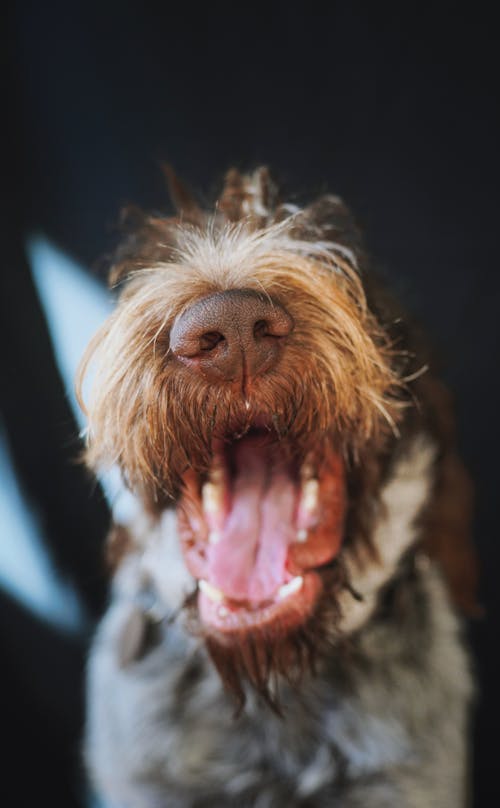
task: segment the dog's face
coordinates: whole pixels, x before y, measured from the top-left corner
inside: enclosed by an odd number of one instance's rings
[[[356,236],[340,200],[328,196],[300,212],[273,204],[264,172],[248,180],[232,174],[215,214],[208,216],[186,204],[184,219],[147,219],[138,238],[124,251],[115,273],[126,280],[116,310],[91,347],[89,356],[98,360],[89,406],[90,462],[95,467],[118,463],[128,484],[154,508],[175,507],[185,564],[198,583],[197,615],[212,647],[243,648],[251,637],[276,648],[285,637],[302,635],[326,602],[338,606],[338,588],[350,586],[341,564],[345,542],[361,543],[363,514],[373,509],[386,458],[392,453],[403,408],[403,362],[392,344],[388,326],[371,312],[359,273]]]

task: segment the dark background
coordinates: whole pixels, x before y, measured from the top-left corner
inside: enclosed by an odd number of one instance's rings
[[[356,213],[366,233],[367,244],[409,310],[423,322],[441,353],[447,380],[457,396],[460,447],[477,485],[476,537],[483,569],[480,597],[488,616],[468,628],[477,659],[481,695],[475,728],[475,806],[499,805],[497,752],[499,663],[496,658],[499,554],[497,518],[499,381],[498,180],[497,26],[479,5],[427,4],[330,3],[326,11],[316,3],[210,4],[57,1],[11,3],[2,51],[7,86],[1,127],[1,237],[4,260],[0,265],[0,405],[18,475],[43,520],[56,563],[71,576],[93,615],[100,614],[106,586],[100,546],[108,517],[103,498],[74,463],[77,432],[53,358],[47,331],[30,276],[22,245],[32,228],[41,230],[92,269],[113,245],[120,208],[130,201],[149,209],[169,209],[159,163],[164,158],[208,200],[230,165],[247,168],[266,162],[285,188],[300,201],[328,189],[343,196]],[[78,744],[82,720],[82,680],[87,638],[68,640],[0,592],[1,675],[0,734],[8,749],[0,777],[2,804],[31,805],[33,788],[44,805],[82,806]]]

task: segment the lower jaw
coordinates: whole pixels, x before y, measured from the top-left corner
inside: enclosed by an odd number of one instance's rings
[[[297,628],[308,620],[314,611],[323,589],[322,577],[316,572],[310,571],[303,574],[303,581],[300,590],[281,599],[251,608],[236,605],[229,602],[214,602],[201,590],[198,594],[198,608],[201,621],[206,631],[226,636],[227,640],[236,639],[240,636],[251,632],[282,636]]]

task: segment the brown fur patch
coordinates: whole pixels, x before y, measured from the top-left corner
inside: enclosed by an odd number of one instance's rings
[[[107,538],[106,545],[106,561],[110,570],[114,573],[125,556],[138,549],[129,530],[124,525],[114,524]]]

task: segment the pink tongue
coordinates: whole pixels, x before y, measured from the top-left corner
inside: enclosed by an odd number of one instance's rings
[[[273,468],[270,447],[259,446],[255,439],[243,439],[235,450],[236,474],[234,480],[231,509],[226,520],[220,540],[208,548],[208,577],[210,582],[219,588],[228,596],[237,600],[246,600],[256,603],[272,598],[278,589],[289,577],[285,567],[289,545],[294,537],[293,523],[296,494],[294,483],[283,468]]]

